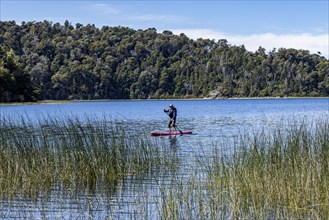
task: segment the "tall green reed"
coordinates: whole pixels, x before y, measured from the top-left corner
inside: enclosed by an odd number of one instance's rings
[[[224,195],[224,209],[228,210],[232,216],[239,218],[329,218],[329,187],[328,169],[329,159],[328,155],[329,139],[328,124],[318,124],[313,128],[303,124],[301,125],[293,126],[286,130],[278,129],[272,132],[263,132],[257,135],[251,137],[244,137],[230,159],[219,158],[210,170],[209,181],[209,189],[211,193],[218,191],[220,195]]]
[[[199,165],[205,166],[207,171],[205,175],[199,172],[191,174],[189,180],[180,182],[176,180],[169,185],[161,186],[161,198],[159,210],[161,218],[168,219],[188,219],[192,218],[203,219],[328,219],[329,217],[329,123],[322,123],[313,127],[305,124],[293,125],[286,129],[280,128],[263,131],[259,133],[242,135],[239,140],[235,140],[235,145],[231,153],[227,155],[227,149],[216,148],[212,154],[212,163],[208,164],[207,159]]]
[[[127,176],[164,170],[171,166],[170,157],[156,144],[142,138],[127,137],[124,129],[106,118],[99,118],[88,116],[84,118],[68,117],[41,117],[36,123],[24,116],[13,118],[2,116],[0,120],[0,193],[12,194],[17,192],[31,194],[36,194],[40,189],[50,190],[51,186],[58,183],[71,190],[80,187],[95,188],[96,184],[101,182],[112,183]]]

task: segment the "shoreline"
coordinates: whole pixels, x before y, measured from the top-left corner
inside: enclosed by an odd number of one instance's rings
[[[197,101],[208,100],[262,100],[283,99],[329,99],[329,97],[235,97],[227,98],[223,97],[221,98],[185,98],[179,99],[175,98],[169,99],[105,99],[83,100],[44,100],[33,102],[22,102],[4,103],[0,103],[0,107],[3,106],[7,106],[28,105],[42,105],[61,104],[67,104],[77,102],[106,102],[127,101],[178,101],[184,101],[193,100]]]

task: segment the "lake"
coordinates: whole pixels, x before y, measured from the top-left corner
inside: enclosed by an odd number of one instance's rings
[[[323,117],[327,117],[329,113],[329,98],[318,98],[314,99],[310,98],[289,98],[285,99],[241,99],[219,100],[158,100],[124,101],[110,101],[74,102],[63,104],[47,104],[4,106],[0,106],[0,115],[8,115],[13,118],[17,117],[19,119],[23,116],[29,121],[33,121],[38,122],[44,118],[53,117],[79,117],[77,118],[94,117],[99,118],[106,117],[121,124],[132,135],[149,138],[149,132],[153,130],[167,130],[168,117],[163,111],[164,108],[168,109],[171,102],[178,109],[177,125],[180,130],[192,130],[194,135],[186,136],[178,136],[177,138],[186,145],[195,145],[199,142],[203,145],[210,145],[226,138],[230,138],[244,132],[251,132],[266,128],[274,127],[278,126],[283,127],[295,122],[299,122],[310,123],[319,120]]]
[[[79,101],[60,104],[41,104],[0,106],[0,116],[6,116],[18,121],[22,117],[32,123],[37,123],[49,117],[55,117],[100,118],[104,117],[109,118],[126,130],[129,136],[141,138],[161,143],[174,151],[183,162],[178,172],[179,176],[188,176],[197,170],[204,169],[195,161],[201,159],[207,161],[207,154],[217,146],[225,152],[229,153],[231,147],[239,135],[258,132],[279,127],[283,129],[288,128],[293,124],[304,123],[309,126],[326,121],[329,117],[329,98],[281,98],[279,99],[239,99],[217,100],[149,100],[127,101]],[[158,208],[158,199],[165,184],[172,179],[171,175],[165,174],[160,176],[138,179],[129,177],[117,185],[115,191],[110,196],[103,190],[92,192],[87,190],[83,193],[73,195],[62,190],[60,186],[54,188],[49,196],[34,200],[17,195],[16,199],[7,199],[4,195],[0,201],[0,218],[20,218],[24,217],[31,218],[104,218],[108,216],[119,219],[132,218],[136,217],[136,212],[140,212],[142,204],[146,203],[147,211],[143,214],[143,218],[160,218],[152,211]],[[177,125],[180,130],[192,130],[194,134],[190,135],[163,137],[150,137],[149,132],[153,130],[167,130],[168,116],[163,112],[164,108],[168,109],[169,104],[174,104],[178,111]]]

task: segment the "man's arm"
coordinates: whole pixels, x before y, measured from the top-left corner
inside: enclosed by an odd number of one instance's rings
[[[177,109],[174,109],[173,112],[173,118],[176,118],[177,114]]]

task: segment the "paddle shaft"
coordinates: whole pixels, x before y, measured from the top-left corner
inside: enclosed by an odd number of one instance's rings
[[[175,126],[182,135],[182,132],[178,127],[176,123],[175,122]],[[168,115],[168,113],[166,111],[165,113]],[[171,119],[169,120],[173,120],[175,119]]]
[[[178,129],[181,134],[182,134],[182,131],[177,127],[179,126],[175,125],[177,129]]]

